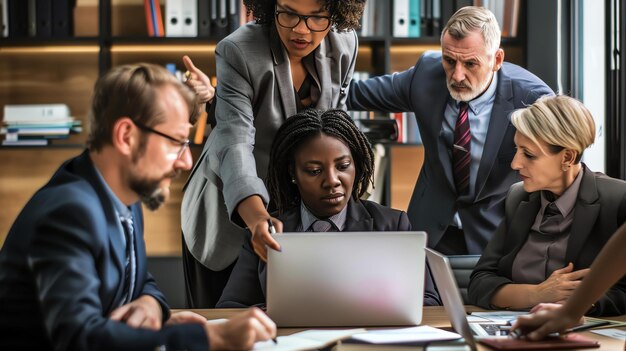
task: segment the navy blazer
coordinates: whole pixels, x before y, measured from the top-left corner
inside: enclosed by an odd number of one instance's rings
[[[123,293],[125,250],[124,235],[121,231],[120,221],[103,183],[91,161],[87,150],[79,156],[65,162],[45,185],[32,197],[18,216],[10,230],[0,254],[0,349],[7,350],[30,349],[47,350],[153,350],[163,344],[170,348],[186,348],[192,350],[207,350],[208,339],[201,325],[165,327],[159,331],[131,328],[122,323],[109,320],[108,315],[122,303]],[[134,218],[134,225],[137,271],[133,300],[142,295],[151,295],[162,305],[164,323],[169,317],[169,309],[163,296],[146,268],[146,256],[143,235],[143,219],[141,205],[137,203],[131,206]]]
[[[266,264],[257,256],[252,247],[250,240],[246,240],[229,280],[216,307],[221,308],[238,308],[252,306],[264,306],[266,298]],[[405,212],[389,208],[367,200],[355,200],[351,198],[348,209],[344,231],[348,232],[387,231],[411,231],[411,226]],[[295,232],[300,222],[300,207],[296,206],[278,217],[283,223],[283,232]],[[424,305],[437,306],[442,304],[435,289],[429,270],[426,269]]]
[[[515,153],[514,137],[515,129],[508,119],[511,111],[528,106],[543,95],[553,95],[552,90],[536,76],[514,64],[504,63],[498,73],[497,88],[483,153],[478,171],[474,196],[458,197],[453,180],[451,154],[441,134],[446,104],[451,98],[446,85],[446,78],[441,61],[441,53],[427,52],[417,62],[415,66],[403,72],[351,82],[348,96],[348,108],[354,110],[374,110],[396,112],[414,111],[425,151],[425,159],[412,195],[407,213],[414,229],[428,232],[428,247],[435,247],[458,210],[462,223],[469,254],[481,254],[504,216],[504,200],[509,187],[518,180],[517,173],[511,169],[510,164]]]
[[[574,219],[571,225],[571,231],[566,250],[565,262],[573,262],[575,270],[588,268],[605,244],[614,233],[626,220],[626,181],[611,178],[601,173],[593,173],[585,165],[582,171],[584,172],[574,208]],[[512,186],[506,201],[506,218],[499,227],[473,271],[468,289],[469,299],[471,303],[484,308],[492,308],[491,301],[497,289],[504,284],[516,283],[512,280],[512,267],[517,254],[526,242],[531,228],[540,209],[541,203],[540,192],[526,193],[521,182]],[[591,315],[621,315],[626,313],[626,275],[606,293],[587,314]]]

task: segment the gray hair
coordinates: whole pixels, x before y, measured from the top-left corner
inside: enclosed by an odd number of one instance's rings
[[[500,46],[501,32],[499,25],[493,13],[484,7],[467,6],[460,9],[451,17],[442,31],[440,39],[442,43],[444,35],[448,33],[455,39],[460,40],[472,33],[477,31],[481,34],[484,41],[486,49],[489,55],[493,55]]]
[[[511,122],[518,131],[538,145],[540,140],[548,144],[551,153],[556,153],[563,149],[575,150],[578,154],[575,163],[579,162],[584,150],[595,141],[595,122],[589,110],[579,100],[562,94],[561,96],[544,96],[528,107],[514,111],[511,115]]]

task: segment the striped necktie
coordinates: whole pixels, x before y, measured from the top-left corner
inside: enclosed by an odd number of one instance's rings
[[[471,154],[471,138],[468,108],[469,106],[467,102],[461,102],[459,105],[460,109],[458,118],[456,122],[454,133],[454,143],[452,152],[453,172],[454,180],[458,195],[462,195],[467,193],[469,189],[469,181]]]
[[[132,217],[120,217],[120,218],[124,232],[126,243],[126,253],[124,277],[124,294],[122,304],[126,304],[132,301],[133,292],[136,278],[136,262],[134,242],[134,229]]]

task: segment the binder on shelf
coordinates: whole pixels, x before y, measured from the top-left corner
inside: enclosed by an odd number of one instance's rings
[[[453,1],[449,1],[445,0],[441,2],[440,12],[441,20],[441,30],[443,30],[451,16],[454,14],[457,9]]]
[[[432,22],[431,20],[432,34],[434,36],[439,36],[443,27],[441,24],[441,13],[442,1],[446,1],[444,0],[433,0],[432,13]]]
[[[393,37],[408,37],[409,33],[408,22],[409,0],[393,0]]]
[[[150,37],[163,37],[164,35],[163,20],[161,12],[159,0],[144,0],[144,7],[146,18],[148,33]]]
[[[38,0],[36,8],[36,37],[52,37],[52,0]]]
[[[240,0],[227,0],[228,4],[228,21],[229,33],[234,32],[241,25],[240,10]]]
[[[36,17],[36,0],[27,0],[27,26],[28,36],[33,37],[37,36],[36,35],[36,26],[37,22]]]
[[[53,119],[68,118],[70,115],[69,107],[65,104],[34,104],[12,105],[8,104],[4,106],[4,122],[19,121],[40,120]]]
[[[198,21],[198,37],[207,37],[211,36],[211,0],[197,0]]]
[[[8,0],[0,0],[0,37],[8,37],[9,33],[8,24]]]
[[[182,37],[198,37],[198,25],[197,23],[198,17],[197,4],[198,6],[197,0],[181,0],[181,15]]]
[[[229,34],[228,17],[228,4],[227,0],[211,0],[211,32],[217,39],[221,39],[225,37]]]
[[[28,3],[23,0],[8,0],[8,36],[13,38],[26,37],[28,36]]]
[[[409,0],[408,19],[408,36],[413,38],[420,37],[421,29],[421,23],[420,8],[421,10],[420,0]]]
[[[165,33],[167,37],[180,37],[183,35],[182,18],[182,0],[166,0],[166,16]]]
[[[52,0],[52,36],[57,37],[69,37],[73,35],[73,8],[75,4],[75,0]]]

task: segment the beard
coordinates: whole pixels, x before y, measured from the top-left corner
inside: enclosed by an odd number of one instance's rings
[[[447,81],[447,85],[449,92],[453,99],[459,101],[463,101],[467,102],[472,100],[481,95],[488,87],[492,80],[493,76],[483,81],[479,82],[476,87],[472,87],[470,83],[465,80],[459,83],[455,82],[450,79]],[[459,92],[453,89],[455,88],[462,87],[470,90],[466,92]]]
[[[154,211],[160,207],[169,197],[170,191],[168,186],[161,186],[162,181],[168,178],[175,178],[180,174],[180,170],[174,170],[157,179],[137,178],[131,179],[130,184],[131,189],[139,195],[142,202],[149,210]]]

